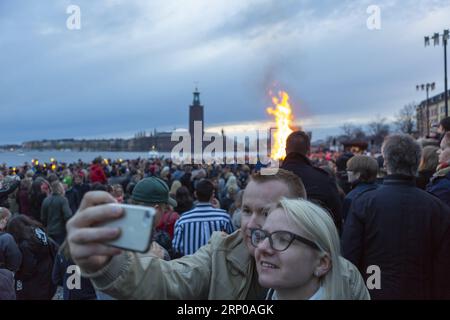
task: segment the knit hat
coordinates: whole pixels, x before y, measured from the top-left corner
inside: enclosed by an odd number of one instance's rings
[[[177,207],[177,202],[169,196],[169,189],[166,183],[162,180],[158,178],[154,177],[150,177],[142,180],[137,183],[133,190],[131,198],[137,202],[141,202],[147,204],[167,203],[173,207]]]

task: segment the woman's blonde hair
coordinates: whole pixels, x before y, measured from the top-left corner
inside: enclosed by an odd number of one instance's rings
[[[423,150],[421,160],[419,166],[419,173],[420,171],[424,171],[426,170],[435,172],[437,167],[439,164],[439,157],[437,152],[439,148],[435,146],[427,146],[423,148]]]
[[[65,192],[63,184],[58,180],[51,183],[51,188],[52,192],[58,194],[62,196],[64,196]]]
[[[182,185],[180,181],[178,180],[174,180],[172,184],[170,189],[169,194],[173,196],[174,198],[175,196],[177,191]]]
[[[336,300],[337,299],[346,299],[344,292],[344,285],[340,261],[340,243],[338,233],[332,218],[325,210],[311,202],[301,199],[292,199],[282,198],[275,208],[282,208],[290,222],[291,222],[305,232],[306,237],[317,244],[321,250],[321,255],[328,254],[330,258],[332,266],[328,273],[320,279],[321,284],[325,291],[325,295],[324,299]]]

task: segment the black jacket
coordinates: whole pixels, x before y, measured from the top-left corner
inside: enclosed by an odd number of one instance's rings
[[[66,195],[69,201],[69,204],[72,210],[73,214],[75,214],[78,209],[85,194],[90,191],[90,187],[88,183],[84,183],[82,184],[74,184],[73,187],[66,192]],[[71,190],[73,194],[69,195],[70,194],[69,190]],[[124,190],[126,190],[125,187]]]
[[[416,179],[416,186],[421,189],[424,190],[426,190],[426,186],[429,184],[432,177],[435,172],[435,170],[423,170],[418,173],[418,177]]]
[[[36,220],[36,221],[41,222],[40,218],[41,214],[41,207],[43,202],[47,196],[47,194],[43,193],[36,194],[32,193],[30,195],[30,209],[31,217]]]
[[[23,257],[21,266],[19,270],[16,274],[16,292],[18,300],[51,300],[56,290],[56,286],[52,283],[52,272],[54,260],[53,251],[49,239],[42,229],[34,229],[33,237],[39,240],[24,240],[20,241],[19,246]]]
[[[281,168],[292,172],[301,178],[306,190],[308,199],[313,201],[323,206],[331,212],[337,229],[340,231],[342,226],[342,204],[336,184],[336,182],[329,176],[327,172],[319,168],[314,167],[311,163],[308,158],[298,153],[290,153],[283,162]]]
[[[447,273],[450,269],[450,208],[434,196],[416,187],[413,178],[402,176],[388,176],[378,189],[365,193],[354,199],[344,226],[342,241],[343,255],[358,267],[363,276],[367,278],[374,274],[367,274],[367,267],[377,265],[381,271],[381,289],[369,289],[372,299],[450,299],[450,277]]]
[[[363,193],[373,190],[374,190],[379,186],[375,182],[371,183],[361,182],[357,181],[359,182],[353,184],[353,188],[352,189],[346,196],[343,203],[343,220],[345,221],[348,214],[348,212],[351,206],[352,201]]]
[[[65,196],[67,199],[69,203],[69,206],[73,214],[75,214],[79,207],[80,202],[81,204],[81,199],[80,195],[77,190],[72,187],[65,192]]]

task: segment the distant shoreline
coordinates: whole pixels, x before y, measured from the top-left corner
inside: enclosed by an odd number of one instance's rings
[[[121,159],[126,160],[141,158],[146,159],[150,159],[150,155],[149,151],[141,152],[111,151],[72,151],[50,150],[22,150],[8,151],[4,151],[0,152],[0,164],[5,164],[8,166],[20,166],[26,163],[30,164],[33,159],[38,160],[43,163],[50,163],[52,159],[61,163],[73,163],[77,162],[81,159],[83,162],[87,162],[89,163],[97,157],[101,156],[103,158],[115,160]],[[159,152],[157,156],[166,158],[168,155],[170,158],[170,153]]]

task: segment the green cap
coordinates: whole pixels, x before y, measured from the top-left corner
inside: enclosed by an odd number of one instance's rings
[[[167,203],[173,207],[177,207],[177,202],[169,196],[169,189],[166,183],[162,180],[158,178],[154,177],[150,177],[142,180],[137,183],[133,190],[131,198],[135,201],[140,202],[151,205],[159,203]]]

